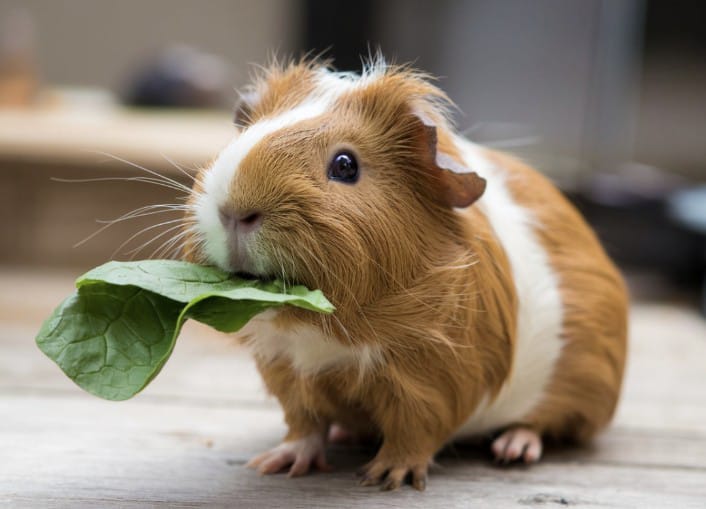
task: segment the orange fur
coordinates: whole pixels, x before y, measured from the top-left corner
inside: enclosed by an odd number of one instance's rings
[[[265,137],[242,159],[228,196],[231,208],[262,211],[264,221],[256,243],[268,264],[264,276],[279,276],[323,290],[338,310],[330,318],[295,309],[282,309],[274,324],[284,330],[298,323],[315,326],[333,340],[352,347],[370,344],[380,349],[382,361],[366,371],[354,364],[311,374],[298,373],[286,358],[256,361],[267,387],[281,402],[289,429],[287,441],[326,431],[333,421],[361,431],[375,431],[383,437],[383,444],[369,472],[403,465],[417,472],[477,407],[482,397],[498,393],[512,366],[516,328],[517,298],[507,257],[482,211],[472,205],[459,215],[451,206],[455,197],[466,192],[465,202],[473,201],[481,191],[476,176],[463,176],[460,185],[449,185],[434,153],[436,149],[453,164],[464,164],[450,134],[445,95],[423,76],[403,68],[390,68],[367,85],[341,95],[331,111]],[[489,152],[489,157],[512,173],[511,190],[517,201],[535,212],[541,226],[536,231],[560,280],[565,307],[564,348],[545,398],[521,423],[546,434],[579,439],[588,438],[611,417],[619,391],[625,352],[625,293],[620,277],[579,215],[544,178],[505,155]],[[298,104],[316,85],[317,66],[308,62],[270,70],[256,86],[258,99],[248,104],[249,122],[275,115]],[[356,153],[362,172],[361,180],[353,186],[328,182],[324,172],[333,152],[342,146]],[[207,261],[194,238],[187,248],[189,259]],[[438,139],[432,139],[426,122],[435,124]],[[200,174],[193,194],[202,193]]]
[[[539,221],[536,232],[549,255],[551,264],[560,276],[560,286],[564,307],[563,339],[565,343],[552,381],[547,389],[544,401],[522,422],[556,438],[585,442],[610,421],[618,400],[623,375],[626,351],[628,301],[626,288],[620,275],[605,253],[595,235],[572,205],[542,176],[517,160],[504,154],[488,151],[488,156],[511,174],[508,184],[516,200],[533,211]]]

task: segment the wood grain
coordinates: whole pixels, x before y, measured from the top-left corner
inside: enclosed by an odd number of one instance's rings
[[[549,449],[541,464],[528,468],[493,467],[484,448],[456,444],[439,455],[426,492],[419,494],[408,488],[390,494],[356,486],[354,471],[375,452],[366,449],[337,447],[329,452],[336,471],[291,480],[281,476],[260,477],[243,466],[250,455],[276,444],[285,431],[279,407],[265,395],[248,354],[234,345],[231,338],[189,323],[163,373],[139,397],[120,403],[102,401],[83,393],[37,350],[32,339],[43,317],[71,288],[74,275],[63,272],[1,269],[0,278],[0,507],[337,507],[474,508],[519,507],[651,507],[702,508],[706,506],[706,325],[694,311],[661,304],[637,304],[632,311],[632,343],[624,396],[614,424],[589,447],[581,449]]]

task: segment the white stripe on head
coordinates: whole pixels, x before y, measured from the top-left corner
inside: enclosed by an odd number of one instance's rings
[[[299,123],[319,116],[329,111],[333,103],[344,94],[367,84],[380,74],[366,73],[361,78],[351,73],[336,73],[323,68],[317,72],[315,90],[299,105],[275,117],[265,119],[250,126],[239,134],[224,148],[206,173],[203,184],[203,192],[196,200],[196,216],[199,228],[207,240],[204,246],[208,259],[225,269],[228,265],[228,254],[226,234],[219,219],[219,208],[228,200],[228,191],[237,175],[241,162],[253,148],[266,137],[276,132],[293,126]]]

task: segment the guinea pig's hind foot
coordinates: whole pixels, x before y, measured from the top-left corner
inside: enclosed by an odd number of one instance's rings
[[[253,458],[245,465],[250,468],[256,469],[260,475],[277,473],[289,466],[288,477],[294,477],[307,474],[313,465],[321,471],[331,471],[331,466],[326,462],[325,453],[325,443],[322,434],[315,433],[297,440],[285,441],[276,447]]]
[[[519,460],[523,460],[527,464],[535,463],[540,459],[542,451],[542,440],[539,434],[534,430],[524,427],[514,427],[505,431],[493,441],[491,448],[497,463],[506,464]]]

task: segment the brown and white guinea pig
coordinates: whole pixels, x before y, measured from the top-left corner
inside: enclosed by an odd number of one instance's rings
[[[265,278],[277,277],[324,291],[337,310],[329,316],[287,307],[261,313],[242,331],[269,391],[280,400],[289,430],[281,445],[251,460],[248,465],[266,474],[288,469],[291,476],[328,468],[324,451],[333,426],[338,435],[376,433],[382,440],[376,457],[364,467],[362,483],[395,490],[408,477],[416,489],[425,488],[427,468],[436,452],[451,440],[497,434],[491,449],[499,461],[537,462],[545,437],[585,442],[611,419],[619,394],[626,352],[627,297],[623,281],[587,224],[554,186],[516,158],[475,145],[455,132],[448,118],[449,100],[426,76],[406,68],[374,62],[360,75],[332,72],[326,65],[307,61],[269,68],[245,95],[236,117],[238,123],[236,137],[198,177],[190,201],[193,226],[186,258]]]

